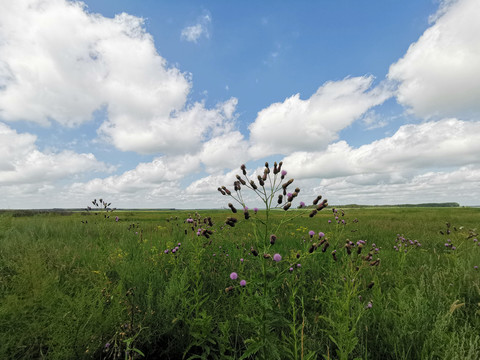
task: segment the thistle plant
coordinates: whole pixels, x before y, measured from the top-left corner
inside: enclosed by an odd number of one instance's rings
[[[276,234],[283,225],[295,218],[306,214],[305,211],[296,212],[290,216],[286,215],[292,207],[300,192],[300,188],[291,189],[294,178],[286,180],[287,171],[282,169],[283,163],[274,163],[273,170],[266,161],[262,175],[252,176],[248,174],[245,165],[241,165],[241,175],[236,175],[236,179],[233,184],[233,191],[223,185],[217,189],[222,195],[230,197],[233,201],[227,204],[233,214],[225,220],[225,224],[231,227],[235,227],[239,220],[236,214],[243,213],[244,221],[252,221],[252,227],[255,242],[249,252],[261,262],[261,279],[256,282],[257,288],[251,291],[260,299],[261,316],[259,321],[261,325],[256,338],[246,342],[248,347],[242,358],[255,354],[260,353],[264,359],[276,349],[269,348],[268,336],[271,323],[272,299],[271,294],[275,285],[275,278],[279,279],[281,275],[289,271],[289,266],[285,266],[282,271],[282,254],[278,253],[270,254],[277,240]],[[253,216],[246,203],[242,189],[248,189],[263,203],[264,209],[260,215],[257,208],[253,209]],[[327,199],[321,201],[322,196],[318,195],[313,201],[314,208],[310,211],[309,216],[313,217],[328,205]],[[271,212],[275,209],[283,210],[286,214],[278,224],[273,224],[271,218]],[[305,204],[300,202],[298,208],[305,208]],[[268,275],[274,275],[273,280],[269,281]],[[246,281],[240,284],[245,287]]]

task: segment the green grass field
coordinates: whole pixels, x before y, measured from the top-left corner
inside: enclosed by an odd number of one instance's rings
[[[480,269],[480,249],[477,232],[480,225],[480,208],[387,208],[345,209],[345,214],[326,208],[310,219],[308,210],[270,211],[267,228],[262,210],[245,220],[242,212],[233,228],[224,223],[233,213],[224,211],[203,211],[199,213],[179,211],[145,212],[114,212],[106,219],[104,213],[38,214],[7,212],[0,214],[0,359],[134,359],[138,358],[163,359],[474,359],[480,359]],[[209,230],[197,236],[198,227]],[[277,236],[272,246],[270,234]],[[185,222],[188,217],[197,223]]]

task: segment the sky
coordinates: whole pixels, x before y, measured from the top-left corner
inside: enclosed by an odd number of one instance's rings
[[[86,208],[94,198],[102,198],[120,208],[220,208],[230,201],[216,190],[220,185],[231,186],[243,163],[251,176],[263,171],[263,163],[280,161],[301,190],[298,200],[308,203],[320,193],[331,204],[368,204],[373,205],[436,202],[457,202],[464,206],[480,205],[480,4],[479,0],[453,0],[224,1],[88,0],[83,2],[63,0],[20,0],[0,2],[0,209]],[[248,206],[259,206],[258,199],[244,190]]]

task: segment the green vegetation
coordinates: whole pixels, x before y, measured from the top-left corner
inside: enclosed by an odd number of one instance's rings
[[[480,269],[480,250],[475,229],[479,226],[480,208],[388,208],[349,209],[344,216],[328,207],[313,218],[308,217],[309,210],[296,210],[295,216],[304,211],[306,216],[287,221],[277,233],[274,245],[260,246],[255,238],[255,217],[265,220],[266,213],[261,211],[247,220],[239,220],[234,227],[222,226],[231,213],[219,211],[195,213],[178,211],[109,213],[108,219],[101,213],[71,213],[65,216],[49,212],[16,217],[5,211],[0,218],[0,359],[135,358],[213,358],[354,359],[480,359]],[[214,232],[210,237],[197,236],[185,220],[190,217]],[[271,225],[280,223],[288,212],[277,211],[269,213]],[[324,232],[331,245],[324,252],[317,232]],[[344,245],[348,238],[352,244],[349,256]],[[276,252],[283,257],[278,263],[271,259]],[[208,217],[212,217],[213,227],[202,223]],[[359,255],[358,240],[366,240]],[[416,245],[404,247],[401,238]],[[234,281],[229,277],[233,271],[239,276]],[[347,224],[336,223],[334,214]],[[260,252],[259,256],[252,255],[251,247]]]

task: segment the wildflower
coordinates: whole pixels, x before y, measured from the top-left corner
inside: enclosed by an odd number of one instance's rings
[[[287,171],[285,170],[282,170],[281,173],[282,180],[287,174]]]
[[[293,272],[294,268],[293,270],[293,267],[290,267],[289,270],[291,272]]]
[[[117,222],[119,221],[119,217],[117,215],[115,218],[116,223]],[[108,344],[108,343],[107,342],[107,344]]]
[[[318,232],[320,233],[318,235],[320,239],[324,237],[326,235],[322,232]]]
[[[301,266],[301,264],[299,262],[297,265],[297,268],[300,268]]]
[[[270,241],[271,245],[275,244],[277,238],[276,235],[272,234],[271,236],[270,234]]]
[[[475,265],[474,268],[476,270],[478,270],[478,266]]]
[[[282,260],[282,256],[280,254],[276,253],[273,257],[273,260],[277,262],[281,261]]]
[[[169,250],[167,249],[163,251],[165,252],[163,253],[168,254],[169,252]]]
[[[309,236],[312,238],[315,234],[316,233],[312,230],[309,231]]]
[[[257,214],[258,210],[258,209],[256,206],[254,209],[254,213]]]
[[[332,222],[329,218],[328,223],[330,224]]]
[[[192,223],[195,221],[191,218],[189,218],[185,221],[188,223]]]
[[[177,245],[180,246],[181,246],[181,245],[180,241]]]
[[[107,342],[104,347],[106,348],[104,349],[107,349],[112,345],[108,342]]]
[[[246,280],[241,280],[240,282],[240,286],[245,287],[246,285]]]
[[[304,202],[302,200],[300,203],[300,208],[304,208],[306,206]]]
[[[236,272],[232,272],[230,275],[230,277],[232,280],[236,280],[238,278],[238,274]]]
[[[372,302],[370,301],[369,301],[365,308],[368,309],[372,308],[373,306]]]

